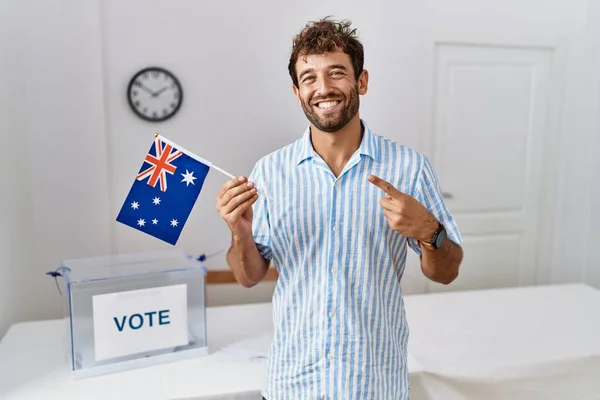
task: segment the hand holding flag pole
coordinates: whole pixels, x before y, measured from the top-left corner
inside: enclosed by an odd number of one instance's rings
[[[141,167],[122,207],[116,219],[119,222],[169,243],[175,245],[201,191],[205,180],[211,168],[235,180],[235,176],[192,153],[182,147],[155,133],[154,141],[145,157]],[[260,194],[268,198],[264,193],[258,190]]]

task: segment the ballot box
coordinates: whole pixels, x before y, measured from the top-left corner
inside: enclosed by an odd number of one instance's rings
[[[202,356],[208,353],[206,333],[205,284],[206,268],[198,261],[179,250],[173,249],[164,251],[113,255],[109,256],[64,260],[58,272],[63,291],[66,327],[67,356],[74,378],[81,378]]]

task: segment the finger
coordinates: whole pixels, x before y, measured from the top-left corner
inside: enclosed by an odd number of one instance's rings
[[[396,215],[393,211],[385,209],[384,208],[383,213],[387,220],[392,220],[396,218]]]
[[[252,188],[252,189],[245,191],[231,199],[229,202],[222,207],[221,212],[224,216],[232,213],[242,204],[250,198],[258,194],[256,188]]]
[[[243,176],[239,176],[241,177],[231,179],[226,182],[221,188],[219,192],[218,197],[221,198],[224,196],[227,191],[242,184],[243,183],[247,180],[247,178]]]
[[[383,213],[389,225],[391,226],[396,222],[398,218],[396,214],[393,212],[389,210],[385,210],[384,208]]]
[[[241,176],[237,178],[233,178],[228,181],[222,186],[218,196],[220,198],[224,196],[227,191],[240,185],[247,181],[247,177]]]
[[[403,223],[403,219],[400,215],[393,211],[383,209],[383,213],[386,218],[388,225],[394,229],[401,229],[402,223]]]
[[[393,197],[397,197],[400,193],[395,187],[388,182],[378,177],[373,175],[369,175],[368,178],[369,182],[370,182],[381,189],[387,194]]]
[[[233,197],[226,203],[221,207],[221,215],[225,216],[231,213],[244,202],[248,199],[257,194],[256,188],[252,188],[241,193]]]
[[[253,182],[246,182],[246,183],[238,185],[226,191],[220,201],[221,206],[225,206],[234,198],[248,191],[255,189]]]
[[[237,207],[230,215],[233,220],[238,219],[245,212],[256,202],[258,198],[258,194],[254,194],[253,196],[246,200]]]
[[[389,196],[384,196],[379,202],[380,206],[386,210],[393,211],[398,208],[398,202],[394,202],[393,198]]]

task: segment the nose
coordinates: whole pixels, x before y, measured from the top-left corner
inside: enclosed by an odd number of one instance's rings
[[[330,94],[333,90],[333,86],[331,81],[328,76],[324,75],[326,76],[320,76],[317,82],[317,95],[324,96]]]

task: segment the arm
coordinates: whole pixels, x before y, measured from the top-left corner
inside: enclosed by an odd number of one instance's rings
[[[459,273],[459,267],[463,258],[463,251],[461,247],[455,243],[450,238],[446,238],[441,246],[437,249],[427,246],[421,246],[422,253],[420,257],[421,261],[421,268],[425,276],[435,282],[447,285],[454,281],[457,277]],[[432,233],[429,237],[433,237]]]
[[[252,206],[258,201],[258,193],[253,183],[244,176],[227,181],[221,189],[217,197],[217,209],[227,224],[232,234],[232,241],[231,246],[226,256],[226,261],[238,283],[247,288],[254,286],[264,278],[268,270],[269,262],[267,256],[271,254],[267,246],[262,245],[262,252],[256,240],[266,242],[265,237],[268,232],[264,208],[264,201],[259,202],[257,206],[258,213],[255,217]],[[255,228],[258,235],[252,234]]]
[[[255,285],[261,281],[267,273],[269,265],[269,261],[261,256],[255,243],[252,236],[237,236],[233,233],[232,238],[232,244],[226,256],[226,260],[236,279],[242,286],[249,288]]]
[[[401,192],[389,183],[375,176],[370,176],[369,181],[383,190],[387,195],[381,199],[380,204],[391,228],[407,238],[414,239],[421,243],[419,251],[421,258],[421,267],[424,274],[433,281],[447,285],[456,279],[463,256],[462,248],[447,237],[440,248],[434,249],[429,243],[434,236],[441,224],[431,212],[422,204],[411,196]]]

